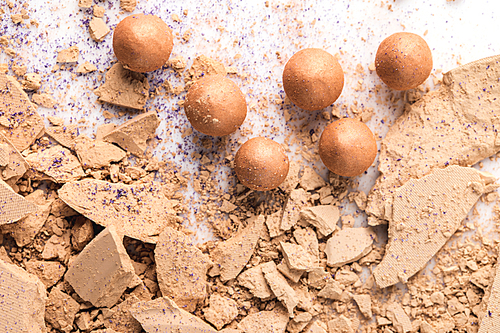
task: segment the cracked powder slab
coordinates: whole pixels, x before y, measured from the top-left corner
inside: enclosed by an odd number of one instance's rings
[[[83,299],[91,303],[96,307],[111,307],[116,304],[135,276],[135,272],[131,261],[123,245],[122,237],[118,235],[114,227],[110,226],[104,230],[89,243],[70,265],[65,275],[65,280],[69,282],[78,295]]]
[[[30,164],[31,168],[38,172],[42,173],[47,176],[55,182],[62,183],[77,180],[84,177],[85,173],[77,157],[72,154],[70,150],[61,146],[54,146],[35,153],[31,154],[26,157],[26,161]]]
[[[385,223],[391,219],[394,195],[395,190],[412,178],[421,178],[436,168],[444,168],[449,165],[470,166],[500,151],[500,117],[496,111],[500,109],[500,87],[500,55],[479,60],[456,68],[444,74],[441,86],[438,90],[427,93],[404,112],[391,127],[381,143],[379,162],[379,170],[381,174],[369,194],[366,211],[369,216],[369,224],[374,225]]]
[[[327,265],[334,267],[338,267],[356,261],[369,253],[372,249],[373,241],[376,235],[372,228],[347,228],[334,233],[331,238],[327,240],[325,251],[327,258]]]
[[[161,188],[151,183],[128,185],[97,180],[86,179],[81,181],[64,184],[58,192],[59,198],[72,208],[96,223],[105,227],[114,225],[119,233],[145,242],[155,244],[158,240],[158,236],[166,226],[177,227],[178,218],[174,209],[176,202],[165,197]]]
[[[37,206],[31,202],[27,200],[22,196],[14,192],[8,184],[2,180],[0,180],[0,225],[11,223],[18,221],[28,215],[35,212],[37,210]]]
[[[2,179],[7,183],[12,186],[16,184],[19,179],[25,174],[29,167],[28,163],[15,147],[5,136],[0,133],[0,170]]]
[[[0,118],[0,131],[14,146],[18,151],[22,151],[29,147],[35,140],[43,134],[44,126],[43,119],[36,111],[36,106],[30,102],[28,96],[23,90],[19,83],[13,77],[0,73],[0,108],[3,114]]]
[[[190,239],[182,232],[166,227],[160,235],[155,250],[155,254],[156,268],[159,287],[163,296],[168,296],[181,308],[192,313],[196,308],[197,304],[203,302],[207,296],[207,271],[212,264],[207,256],[202,253],[197,247],[193,245]]]
[[[137,156],[142,156],[147,148],[147,141],[153,138],[155,135],[156,130],[160,123],[160,120],[155,112],[149,112],[137,116],[123,124],[104,136],[103,140],[111,143],[115,143],[124,149]]]
[[[215,333],[218,331],[206,323],[201,319],[182,309],[177,306],[174,301],[164,296],[151,301],[146,302],[142,301],[135,304],[129,310],[133,317],[140,322],[144,330],[149,333],[166,332],[178,332],[201,333]]]
[[[220,274],[220,279],[224,282],[236,278],[246,265],[251,257],[264,229],[264,216],[259,216],[245,228],[237,232],[235,236],[224,242],[220,242],[210,254],[215,265],[212,269],[210,273],[213,276]]]
[[[93,92],[98,96],[98,101],[134,109],[143,109],[149,96],[149,89],[150,87],[146,77],[139,73],[134,72],[124,68],[121,63],[115,63],[105,75],[105,83]]]
[[[497,261],[495,273],[490,289],[489,297],[485,298],[487,308],[482,319],[480,320],[479,329],[478,333],[496,333],[500,332],[500,266]]]
[[[0,259],[0,293],[1,297],[0,308],[0,331],[5,332],[19,332],[42,333],[46,333],[45,319],[45,305],[47,297],[45,287],[41,281],[34,275],[28,273],[23,269],[13,264],[7,263]]]
[[[389,225],[388,234],[389,238],[384,257],[373,273],[376,283],[381,289],[401,282],[406,283],[408,279],[423,268],[455,232],[472,207],[482,194],[492,191],[496,186],[490,184],[496,179],[489,174],[481,172],[473,168],[463,167],[454,165],[443,169],[437,169],[431,174],[420,179],[412,179],[407,182],[395,192],[393,203],[392,218]]]

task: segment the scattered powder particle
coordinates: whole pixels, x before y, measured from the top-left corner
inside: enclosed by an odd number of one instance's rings
[[[89,62],[87,60],[85,63],[81,64],[77,67],[77,73],[84,74],[85,74],[96,71],[97,69],[97,67]]]
[[[31,202],[27,200],[22,196],[14,192],[10,186],[6,183],[0,179],[0,205],[1,209],[0,220],[0,225],[11,223],[18,221],[26,216],[31,213],[35,212],[37,209],[36,205]]]
[[[339,219],[340,215],[339,209],[335,206],[329,205],[320,205],[312,207],[308,207],[300,211],[300,219],[308,223],[317,228],[319,233],[324,236],[328,236],[337,229],[337,223]]]
[[[334,233],[332,237],[327,242],[325,250],[327,257],[327,263],[329,266],[338,267],[355,261],[366,255],[372,250],[372,246],[375,236],[375,232],[370,228],[347,228]]]
[[[314,171],[311,167],[307,166],[304,167],[302,178],[301,176],[300,181],[300,186],[306,190],[307,191],[311,191],[317,189],[326,185],[326,184],[322,177]]]
[[[192,65],[188,72],[186,77],[187,81],[195,81],[203,76],[212,75],[221,75],[225,76],[227,73],[224,65],[221,63],[204,55],[200,55],[194,60]]]
[[[72,46],[68,48],[60,51],[59,52],[56,61],[59,63],[77,62],[80,54],[79,49],[77,46]]]
[[[70,265],[64,279],[69,282],[74,289],[81,298],[91,303],[96,307],[110,307],[117,303],[121,296],[135,275],[133,266],[122,243],[122,238],[117,233],[113,225],[104,230],[89,243]]]
[[[90,21],[89,26],[89,32],[92,39],[97,42],[100,42],[104,40],[105,36],[109,34],[110,30],[108,26],[106,24],[102,19],[98,17],[95,17]]]
[[[61,146],[54,146],[35,153],[29,154],[26,158],[26,160],[35,171],[42,173],[54,181],[61,183],[77,180],[84,177],[85,174],[77,157],[71,153],[71,151]]]
[[[120,0],[120,8],[127,12],[133,12],[135,9],[136,8],[137,0]]]
[[[187,65],[187,63],[184,57],[179,55],[168,60],[168,66],[170,67],[177,72],[183,72]]]
[[[12,69],[15,74],[16,75],[22,77],[26,74],[27,70],[27,66],[25,65],[19,65],[13,64],[12,67]]]
[[[44,93],[36,93],[38,94],[33,94],[32,98],[32,102],[41,106],[48,108],[54,108],[57,103],[53,98],[51,95]]]
[[[126,69],[119,63],[115,63],[105,75],[106,79],[105,83],[93,92],[98,96],[99,101],[130,108],[137,109],[142,109],[144,106],[149,96],[149,84],[144,75]]]
[[[23,19],[22,14],[12,14],[11,17],[11,19],[14,24],[18,24],[23,22]]]

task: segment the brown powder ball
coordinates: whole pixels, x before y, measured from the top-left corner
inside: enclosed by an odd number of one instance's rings
[[[163,66],[167,61],[172,51],[173,45],[173,38],[171,30],[166,23],[158,17],[154,15],[135,14],[125,18],[117,25],[113,35],[113,46],[114,52],[119,61],[127,68],[133,71],[140,72],[147,72],[155,70]]]
[[[187,118],[195,129],[207,135],[216,136],[224,136],[236,131],[246,118],[247,108],[245,97],[237,85],[232,81],[220,75],[211,75],[201,79],[191,86],[186,96],[184,108]]]
[[[330,54],[322,49],[312,48],[308,48],[295,53],[289,60],[286,65],[283,74],[283,83],[285,92],[288,97],[294,104],[303,109],[310,111],[319,110],[329,106],[337,100],[342,91],[344,83],[344,73],[338,61]]]
[[[424,39],[416,34],[404,32],[400,32],[387,37],[380,45],[377,52],[375,61],[376,71],[381,80],[391,88],[397,90],[405,90],[415,88],[424,82],[429,76],[431,72],[433,64],[431,51]]]
[[[353,177],[361,174],[369,168],[375,159],[377,152],[377,145],[372,131],[363,123],[357,120],[347,118],[343,118],[328,125],[322,134],[319,143],[319,153],[322,160],[326,167],[332,172],[340,176]]]
[[[289,170],[289,161],[284,149],[280,144],[270,139],[262,137],[257,137],[249,140],[242,145],[236,154],[234,163],[236,175],[241,183],[251,189],[259,191],[267,191],[277,188],[285,179]]]

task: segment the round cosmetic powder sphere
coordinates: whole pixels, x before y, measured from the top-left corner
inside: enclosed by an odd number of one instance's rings
[[[257,137],[249,140],[242,145],[235,156],[234,165],[237,177],[242,184],[254,190],[261,191],[267,191],[277,188],[285,179],[289,170],[289,161],[284,149],[280,144],[270,139],[261,137]]]
[[[163,20],[154,15],[135,14],[125,18],[116,26],[113,36],[113,46],[114,52],[118,60],[127,68],[136,72],[147,72],[155,70],[163,66],[168,60],[173,48],[173,38],[171,30]]]
[[[185,99],[184,108],[187,118],[195,129],[207,135],[216,136],[225,136],[237,130],[245,120],[247,111],[247,106],[244,95],[236,84],[231,80],[220,75],[210,75],[199,80],[190,87]]]
[[[328,125],[322,133],[319,143],[319,153],[322,160],[326,167],[332,172],[340,176],[353,177],[361,174],[369,168],[375,160],[377,153],[377,147],[374,135],[370,129],[363,123],[357,120],[347,118],[343,118]]]
[[[429,76],[431,72],[433,64],[431,51],[424,39],[416,34],[404,32],[400,32],[392,35],[383,40],[377,51],[375,63],[376,71],[381,80],[391,88],[397,90],[406,90],[415,88],[424,82]]]
[[[283,74],[283,84],[285,92],[288,97],[294,104],[303,109],[310,111],[324,109],[336,101],[340,95],[342,91],[344,83],[344,73],[338,61],[329,53],[321,49],[313,48],[308,48],[295,53],[289,60],[285,66]]]

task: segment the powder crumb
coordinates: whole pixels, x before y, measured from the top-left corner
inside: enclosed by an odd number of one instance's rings
[[[28,73],[24,75],[24,80],[22,80],[22,88],[25,90],[38,90],[41,86],[41,81],[42,79],[40,74],[34,73]]]
[[[135,9],[137,4],[137,0],[120,0],[120,8],[127,12],[133,12]]]
[[[77,62],[79,57],[80,52],[78,47],[76,46],[72,46],[68,48],[60,51],[59,50],[58,55],[56,61],[59,63]]]
[[[38,105],[48,108],[54,108],[57,104],[57,103],[53,98],[52,96],[46,93],[38,93],[32,95],[32,102]]]
[[[93,8],[93,15],[96,17],[100,18],[104,17],[105,12],[105,8],[97,5],[94,5]]]
[[[185,67],[186,69],[187,63],[184,57],[180,55],[178,55],[168,60],[168,66],[172,68],[174,70],[179,73],[183,71],[184,71]]]
[[[27,70],[27,66],[25,65],[19,65],[13,64],[12,67],[12,69],[15,75],[22,77],[26,74]]]
[[[90,8],[92,5],[92,0],[79,0],[78,5],[81,8]]]
[[[97,69],[97,67],[89,62],[87,60],[85,63],[81,64],[77,67],[77,73],[81,74],[85,74],[96,71]]]
[[[210,295],[209,303],[209,307],[203,310],[204,314],[206,320],[220,330],[226,325],[232,322],[238,315],[238,310],[237,303],[233,299],[221,296],[217,294]]]
[[[105,36],[109,34],[110,30],[106,24],[101,18],[95,17],[90,21],[89,26],[89,32],[92,39],[97,42],[100,42],[104,40]]]

